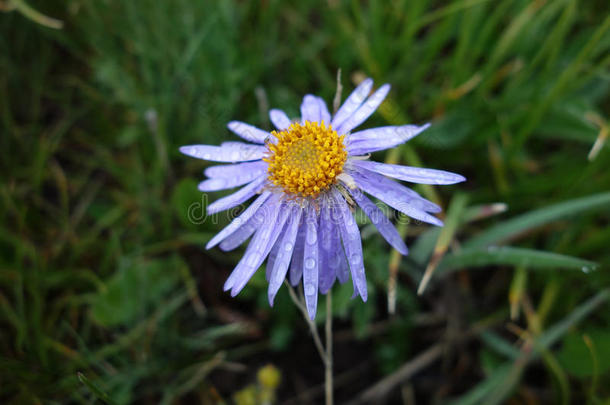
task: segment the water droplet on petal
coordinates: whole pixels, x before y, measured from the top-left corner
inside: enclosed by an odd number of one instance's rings
[[[307,235],[306,240],[308,244],[312,245],[316,243],[317,241],[317,236],[316,232],[308,232]]]
[[[310,283],[306,284],[304,288],[305,294],[306,296],[310,296],[315,294],[315,288],[313,284],[308,284]]]
[[[310,257],[306,259],[304,264],[306,269],[312,269],[314,268],[316,264],[316,260],[315,259]]]

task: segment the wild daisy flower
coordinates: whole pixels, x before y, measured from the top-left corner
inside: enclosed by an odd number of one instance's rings
[[[444,171],[380,163],[368,160],[370,153],[394,147],[407,141],[425,130],[429,125],[386,126],[352,132],[378,108],[390,90],[390,86],[385,84],[372,93],[373,81],[367,78],[351,94],[332,117],[323,99],[309,94],[304,97],[300,109],[302,118],[292,121],[282,110],[270,109],[270,120],[277,129],[269,132],[239,121],[228,122],[228,129],[250,143],[224,142],[220,146],[198,145],[182,146],[179,151],[194,158],[231,164],[208,167],[204,173],[209,178],[199,184],[199,190],[206,192],[222,190],[243,186],[239,190],[208,205],[208,215],[233,208],[256,196],[253,203],[208,242],[206,249],[219,245],[225,252],[234,249],[252,237],[245,253],[223,286],[235,297],[267,258],[266,272],[270,306],[286,276],[294,287],[302,281],[307,309],[311,320],[315,317],[318,293],[326,294],[337,279],[341,284],[352,278],[354,293],[366,301],[367,289],[360,233],[351,211],[356,204],[360,207],[390,245],[404,255],[408,253],[406,245],[393,225],[381,210],[364,193],[368,194],[414,219],[440,226],[442,222],[429,213],[440,213],[440,207],[390,178],[419,184],[452,184],[466,180],[462,176]]]

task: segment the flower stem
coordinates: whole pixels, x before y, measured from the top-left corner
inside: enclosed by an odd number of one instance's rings
[[[310,318],[304,304],[302,295],[299,297],[292,286],[286,281],[285,281],[290,297],[294,303],[301,312],[308,325],[311,332],[314,343],[319,353],[325,368],[325,405],[333,405],[333,370],[332,347],[332,296],[330,290],[326,295],[326,310],[325,331],[326,349],[323,345],[315,323]]]
[[[326,346],[325,376],[325,401],[326,405],[333,405],[333,366],[332,343],[332,296],[331,291],[328,291],[326,295],[326,319],[325,324]]]
[[[289,293],[290,297],[294,303],[301,312],[308,325],[317,350],[322,360],[325,365],[327,362],[326,353],[323,346],[316,326],[314,322],[310,319],[306,308],[303,302],[302,297],[298,297],[293,287],[285,280],[285,285],[287,286]]]

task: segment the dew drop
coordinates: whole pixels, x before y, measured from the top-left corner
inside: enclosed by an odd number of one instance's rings
[[[309,245],[312,245],[316,243],[317,241],[317,236],[316,232],[308,232],[307,235],[306,240]]]
[[[306,297],[307,296],[310,296],[315,294],[315,287],[311,284],[306,284],[304,288]]]
[[[284,250],[287,252],[291,251],[293,247],[293,244],[289,242],[286,242],[284,245]]]
[[[315,259],[310,257],[306,259],[304,264],[306,269],[312,269],[314,268],[316,264],[316,260]]]

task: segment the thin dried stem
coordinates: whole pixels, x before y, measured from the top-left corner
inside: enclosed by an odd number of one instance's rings
[[[327,365],[328,361],[326,353],[321,341],[321,339],[316,326],[314,322],[310,319],[306,308],[301,299],[297,295],[293,287],[286,281],[285,282],[287,287],[291,298],[294,303],[300,310],[308,325],[314,341],[317,350],[325,366]]]
[[[325,378],[325,393],[326,405],[333,405],[333,358],[332,351],[333,347],[332,342],[333,337],[332,332],[332,296],[331,291],[328,291],[326,297],[326,319],[325,324],[326,346]]]
[[[330,290],[326,296],[326,313],[325,330],[326,350],[323,345],[315,323],[310,318],[302,297],[298,297],[293,287],[285,280],[291,299],[301,312],[308,325],[316,347],[325,367],[325,405],[333,405],[333,372],[332,349],[332,296]]]
[[[338,69],[337,74],[337,86],[336,91],[333,102],[333,115],[336,114],[336,113],[340,106],[341,102],[342,91],[341,76],[341,69]]]

